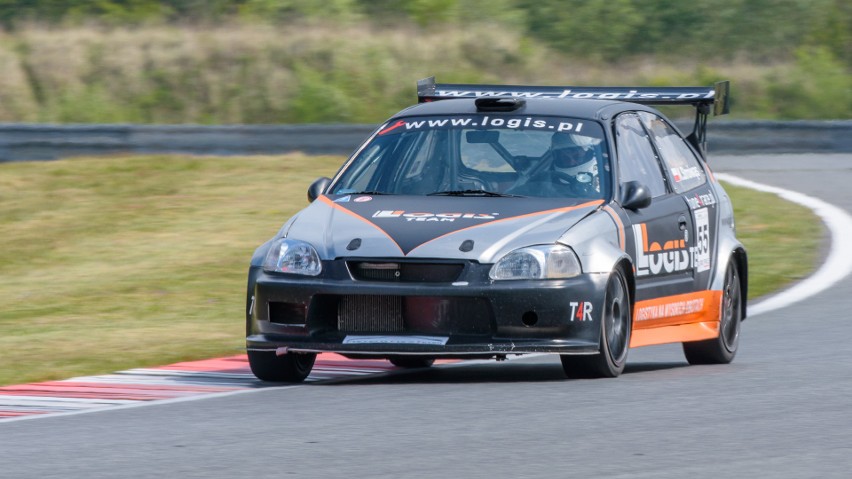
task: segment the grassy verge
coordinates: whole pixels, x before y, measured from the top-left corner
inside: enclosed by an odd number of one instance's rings
[[[248,262],[255,247],[273,235],[286,217],[306,205],[306,186],[317,176],[333,173],[342,161],[339,157],[186,158],[153,156],[0,165],[0,311],[0,384],[73,376],[238,352],[244,345],[244,288]]]
[[[376,29],[367,24],[261,25],[239,24],[214,26],[142,26],[134,28],[26,26],[0,34],[0,122],[115,123],[317,123],[340,122],[377,123],[415,101],[415,80],[434,74],[441,82],[566,85],[709,85],[724,78],[732,81],[732,117],[752,119],[813,119],[850,118],[852,82],[847,66],[824,50],[804,50],[771,64],[732,59],[709,59],[690,50],[678,59],[643,57],[620,57],[617,63],[597,62],[584,53],[578,57],[528,38],[519,30],[478,23],[424,30],[405,23]]]
[[[316,176],[333,174],[342,158],[290,155],[273,157],[203,158],[157,156],[81,159],[60,161],[0,164],[0,361],[0,385],[99,373],[235,353],[243,348],[245,273],[253,249],[274,234],[286,218],[306,204],[306,188]],[[727,188],[738,208],[738,231],[750,250],[752,296],[766,293],[807,274],[813,267],[820,241],[818,220],[806,210],[772,196],[731,187]],[[797,261],[778,261],[789,256],[795,250]]]
[[[749,298],[754,299],[777,290],[793,282],[804,278],[817,267],[820,259],[820,249],[825,238],[825,228],[815,215],[808,209],[802,206],[782,200],[776,196],[725,184],[725,188],[733,201],[736,221],[737,235],[748,250],[749,268]]]

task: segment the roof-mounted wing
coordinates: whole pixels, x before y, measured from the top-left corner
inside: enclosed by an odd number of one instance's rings
[[[591,99],[625,101],[649,105],[691,105],[696,107],[695,127],[689,139],[697,148],[704,149],[706,145],[706,121],[711,109],[715,116],[729,113],[729,81],[721,81],[710,87],[589,87],[555,86],[500,85],[478,84],[440,84],[435,82],[435,76],[417,81],[418,101],[422,103],[436,100],[466,98],[522,98]]]
[[[626,101],[652,105],[686,104],[691,105],[719,105],[714,108],[715,115],[727,113],[727,101],[728,81],[720,82],[711,87],[592,87],[504,85],[472,84],[437,84],[433,76],[417,82],[419,102],[458,98],[504,97],[521,98],[560,98],[593,99]]]

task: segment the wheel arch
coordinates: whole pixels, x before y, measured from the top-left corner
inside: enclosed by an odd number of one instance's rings
[[[621,269],[627,282],[629,298],[631,307],[631,315],[635,304],[635,295],[636,287],[633,263],[625,256],[618,259],[614,265],[613,270],[617,269]]]
[[[716,270],[710,289],[717,290],[722,290],[728,265],[732,263],[737,269],[740,285],[740,292],[743,299],[741,307],[742,319],[746,319],[747,305],[748,281],[748,266],[747,253],[744,247],[740,244],[736,244],[727,249],[728,254],[724,256],[720,256]]]
[[[255,287],[257,279],[261,272],[261,268],[256,266],[250,266],[247,277],[246,302],[245,310],[246,326],[246,336],[252,335],[253,329],[253,319],[256,315],[256,311],[257,305],[255,299]]]
[[[739,274],[740,284],[740,291],[742,299],[741,304],[741,308],[742,320],[745,320],[747,316],[748,280],[748,268],[747,253],[743,247],[738,247],[731,253],[730,257],[736,266]]]

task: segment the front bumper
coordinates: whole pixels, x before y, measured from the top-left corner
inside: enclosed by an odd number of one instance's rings
[[[567,280],[491,281],[488,277],[489,265],[467,262],[457,279],[450,282],[391,281],[354,279],[343,260],[323,263],[323,275],[317,278],[267,273],[255,266],[250,269],[247,308],[247,348],[251,350],[268,350],[300,352],[334,352],[351,355],[376,356],[411,354],[448,357],[495,356],[510,354],[541,353],[592,354],[598,352],[601,328],[600,323],[607,277],[602,274],[585,274]]]

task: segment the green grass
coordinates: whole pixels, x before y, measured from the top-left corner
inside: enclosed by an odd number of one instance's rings
[[[218,158],[143,156],[0,164],[0,369],[0,385],[54,379],[238,353],[244,345],[244,294],[247,266],[253,250],[276,232],[285,219],[306,205],[306,188],[317,176],[330,176],[343,161],[340,157],[287,156]],[[769,195],[728,187],[737,209],[738,231],[749,250],[752,297],[769,292],[806,275],[814,266],[820,243],[821,224],[806,210]]]
[[[194,158],[153,156],[0,164],[0,332],[0,384],[57,378],[234,353],[244,346],[244,293],[247,268],[253,249],[273,235],[288,216],[307,204],[306,189],[314,177],[332,174],[342,161],[339,157],[310,157]]]
[[[820,250],[826,237],[825,228],[815,215],[808,208],[782,200],[774,195],[724,184],[725,188],[733,200],[737,235],[748,251],[749,267],[749,298],[754,299],[780,289],[793,282],[804,278],[817,267],[821,257]]]

